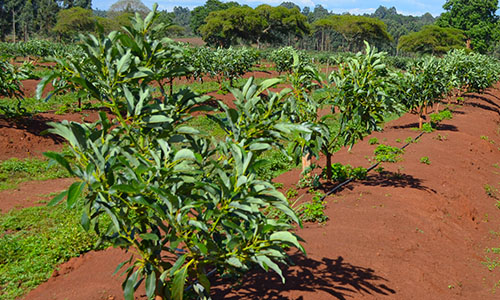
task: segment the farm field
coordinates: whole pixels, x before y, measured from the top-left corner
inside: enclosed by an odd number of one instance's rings
[[[323,224],[307,223],[296,233],[305,240],[306,255],[291,251],[292,267],[284,267],[285,285],[276,274],[255,270],[247,273],[237,285],[212,277],[212,299],[497,299],[498,269],[490,271],[486,262],[493,264],[499,258],[494,249],[500,245],[500,211],[495,205],[498,197],[500,152],[500,85],[496,85],[480,94],[469,94],[464,97],[463,105],[452,105],[453,119],[441,122],[434,132],[425,133],[417,142],[410,144],[398,163],[382,163],[384,170],[371,171],[366,179],[351,183],[335,194],[326,197],[325,215],[330,219]],[[91,251],[60,265],[49,280],[26,295],[24,299],[122,299],[122,277],[112,275],[117,265],[131,255],[118,249],[111,248],[101,251]],[[39,156],[44,150],[61,151],[63,142],[52,136],[40,136],[45,121],[80,120],[84,117],[91,121],[97,118],[95,110],[86,112],[57,115],[50,113],[37,114],[28,122],[14,123],[3,120],[0,126],[1,138],[12,142],[1,142],[0,158]],[[375,133],[367,137],[350,151],[343,150],[333,155],[334,162],[368,167],[375,147],[374,138],[379,142],[394,146],[402,146],[408,138],[418,135],[415,115],[407,114],[386,124],[383,132]],[[2,212],[46,203],[47,199],[44,195],[61,191],[69,186],[71,179],[61,178],[44,181],[20,182],[16,188],[0,191],[0,208]],[[295,169],[281,175],[273,181],[283,183],[281,189],[285,192],[295,188],[301,200],[310,200],[312,195],[294,185],[300,180],[300,169]],[[144,287],[136,293],[136,299],[146,299]],[[215,95],[228,101],[229,95]]]

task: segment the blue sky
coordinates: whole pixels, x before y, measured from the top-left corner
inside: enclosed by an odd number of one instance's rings
[[[370,13],[376,10],[381,5],[388,7],[395,6],[398,12],[407,15],[421,15],[428,12],[437,17],[443,11],[442,6],[446,1],[418,0],[398,0],[400,1],[388,0],[371,1],[365,0],[294,0],[293,2],[302,7],[308,6],[312,9],[318,4],[335,13],[349,12],[353,14],[359,14]],[[179,6],[193,8],[204,4],[206,0],[186,0],[182,1],[170,0],[141,0],[146,6],[151,7],[155,2],[158,3],[160,9],[165,10],[172,11],[174,6]],[[272,0],[268,1],[254,0],[238,0],[236,2],[254,7],[264,3],[275,6],[283,2],[283,0]],[[106,10],[117,0],[93,0],[93,7]],[[222,2],[228,2],[224,0]]]

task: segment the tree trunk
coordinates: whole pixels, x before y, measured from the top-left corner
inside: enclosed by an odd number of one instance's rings
[[[332,154],[328,151],[327,150],[325,154],[326,158],[326,172],[327,180],[329,180],[329,182],[332,178],[332,161],[331,163]]]
[[[306,175],[305,171],[311,166],[311,158],[312,158],[310,153],[308,153],[303,156],[302,157],[302,175],[304,176]]]
[[[13,31],[13,42],[16,43],[16,25],[15,14],[15,10],[13,7],[12,13],[12,17],[13,27],[12,25],[13,29],[12,29]]]
[[[422,129],[423,123],[423,117],[422,110],[420,110],[419,113],[419,129]]]
[[[173,87],[174,78],[172,78],[174,77],[170,78],[170,89],[169,94],[170,92],[170,97],[172,97],[173,93],[173,89],[174,85]]]

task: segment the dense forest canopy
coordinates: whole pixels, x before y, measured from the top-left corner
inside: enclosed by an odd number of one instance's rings
[[[300,6],[290,1],[283,2],[279,6],[261,5],[255,8],[232,1],[207,0],[205,4],[191,9],[177,5],[170,11],[162,11],[159,20],[169,25],[163,34],[170,37],[187,36],[200,36],[210,45],[226,47],[234,45],[252,44],[258,47],[277,47],[286,45],[309,50],[357,51],[365,39],[380,48],[396,55],[399,49],[407,53],[433,52],[434,47],[441,49],[468,47],[482,53],[500,52],[500,27],[496,11],[498,7],[498,0],[475,1],[463,0],[449,0],[443,5],[444,13],[436,18],[429,13],[418,16],[410,16],[399,13],[395,7],[378,7],[373,13],[360,16],[347,14],[335,14],[321,5],[317,5],[313,8]],[[150,11],[140,0],[118,0],[106,11],[92,9],[92,0],[0,0],[0,40],[5,41],[16,41],[36,38],[72,41],[78,38],[79,33],[94,32],[101,27],[107,32],[119,29],[130,22],[130,17],[137,13],[144,15]],[[414,38],[420,41],[426,41],[426,45],[418,45],[408,46],[408,42]],[[429,41],[433,41],[440,36],[444,37],[441,45],[429,45]],[[405,45],[397,47],[402,37]],[[462,44],[462,36],[466,38]]]

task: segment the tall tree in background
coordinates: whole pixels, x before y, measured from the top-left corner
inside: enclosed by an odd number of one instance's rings
[[[465,48],[465,36],[463,30],[452,28],[445,28],[434,25],[427,25],[420,31],[411,33],[400,37],[397,49],[406,52],[423,54],[442,55],[453,49],[458,49]]]
[[[497,26],[498,18],[496,11],[498,8],[498,0],[448,0],[442,7],[447,11],[441,15],[436,24],[442,27],[450,27],[460,29],[464,31],[467,38],[470,42],[471,47],[475,50],[482,53],[487,52],[493,38],[494,32]]]
[[[34,13],[35,13],[34,8],[32,1],[33,0],[27,0],[19,15],[19,23],[23,33],[24,42],[28,40],[30,35],[34,28],[33,28],[35,16]]]
[[[255,10],[247,6],[241,7],[233,7],[223,10],[211,12],[206,19],[206,24],[199,27],[199,31],[202,35],[204,41],[211,45],[225,47],[238,44],[241,41],[248,43],[254,42],[259,32],[261,32],[265,25],[263,19],[259,16]]]
[[[75,7],[80,7],[86,9],[91,9],[92,0],[63,0],[63,4],[62,7],[63,9],[67,9]]]
[[[79,7],[73,7],[73,8],[62,10],[57,14],[57,22],[53,29],[61,38],[66,39],[70,39],[76,36],[78,33],[93,32],[95,28],[96,20],[91,10],[86,9]]]
[[[284,2],[281,6],[274,7],[265,4],[258,6],[255,10],[260,18],[263,20],[263,26],[258,33],[257,40],[256,38],[257,45],[260,49],[261,42],[277,45],[286,43],[286,44],[291,45],[291,39],[299,38],[310,32],[310,27],[305,16],[299,12],[301,11],[295,7],[290,9],[283,5],[288,2]]]
[[[108,16],[115,17],[118,15],[125,13],[136,13],[136,12],[142,15],[143,17],[147,15],[150,11],[150,9],[141,2],[143,1],[137,0],[120,0],[115,3],[111,5],[108,11]]]
[[[332,30],[340,34],[343,38],[345,42],[343,46],[344,50],[351,51],[360,51],[363,47],[363,41],[367,41],[372,44],[379,45],[383,43],[391,42],[393,39],[387,31],[387,27],[385,23],[378,19],[363,16],[347,15],[333,15],[326,18],[315,21],[313,24],[316,34],[319,30],[321,33],[321,50],[326,50],[328,42],[326,31]]]
[[[205,5],[194,8],[191,13],[191,28],[195,34],[200,34],[200,30],[199,30],[202,25],[206,24],[206,19],[212,11],[214,12],[227,9],[233,7],[239,7],[240,5],[236,2],[230,2],[224,3],[220,1],[216,0],[207,0]]]
[[[13,42],[16,42],[16,39],[19,32],[18,32],[17,28],[19,25],[19,15],[21,11],[24,6],[24,1],[22,0],[6,0],[5,3],[6,12],[7,17],[10,17],[11,31],[12,39],[13,37]]]
[[[35,18],[35,23],[39,34],[47,36],[50,35],[52,27],[56,24],[57,20],[57,13],[59,12],[60,8],[57,3],[53,0],[37,0],[37,12]]]

